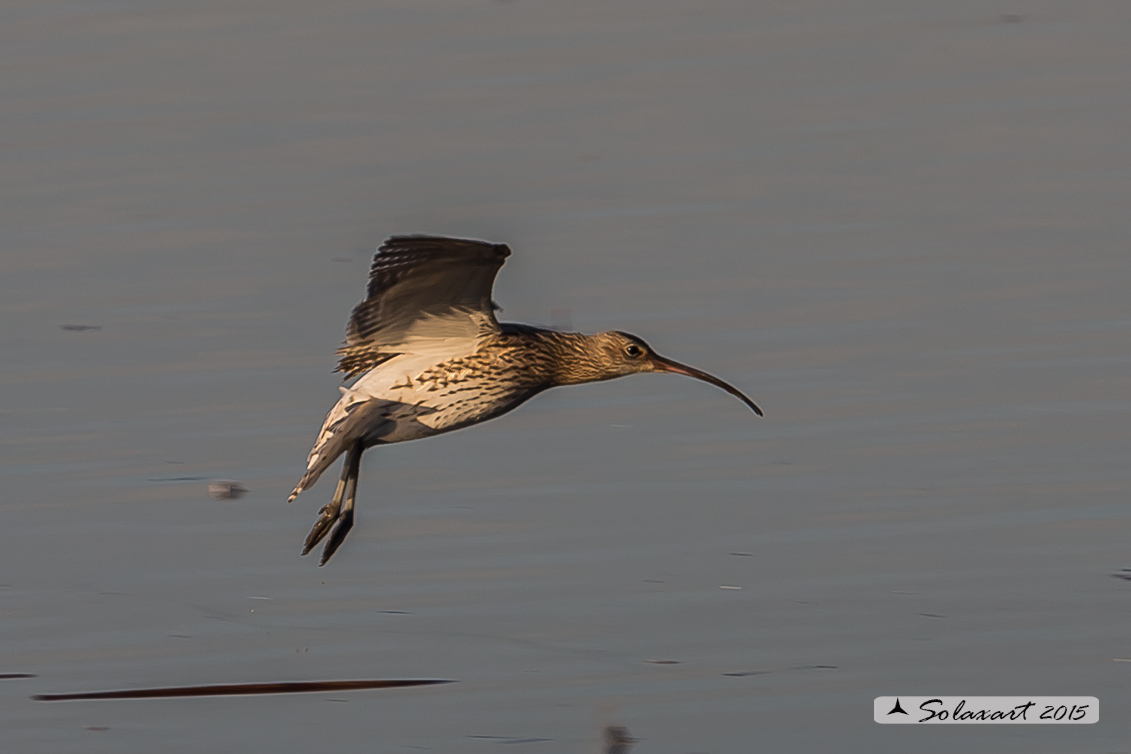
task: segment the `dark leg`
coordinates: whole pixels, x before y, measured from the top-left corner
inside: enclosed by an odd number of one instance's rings
[[[342,472],[332,500],[320,510],[318,519],[307,536],[302,553],[306,555],[333,529],[331,536],[324,549],[319,565],[324,565],[339,547],[353,525],[353,510],[360,465],[360,459],[364,449],[360,442],[356,442],[349,449],[342,468]],[[343,507],[343,497],[346,503]]]
[[[318,519],[307,536],[302,553],[305,556],[320,542],[334,522],[337,521],[346,486],[349,469],[349,457],[347,452],[347,458],[343,463],[341,474],[331,501],[320,509]]]
[[[351,453],[349,460],[350,466],[346,487],[345,501],[338,516],[339,522],[333,529],[323,551],[320,561],[320,566],[325,565],[340,546],[353,525],[354,517],[354,505],[356,496],[360,466],[360,461],[363,450],[359,442]]]

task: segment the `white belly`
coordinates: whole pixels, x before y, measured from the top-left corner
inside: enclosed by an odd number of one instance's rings
[[[429,372],[435,363],[433,358],[403,355],[393,358],[362,376],[351,388],[341,388],[343,395],[331,415],[347,416],[357,411],[362,415],[357,418],[368,425],[362,433],[367,444],[390,443],[417,439],[452,430],[492,418],[508,411],[534,393],[503,381],[483,381],[466,368],[445,372],[439,379],[423,379],[422,374]]]

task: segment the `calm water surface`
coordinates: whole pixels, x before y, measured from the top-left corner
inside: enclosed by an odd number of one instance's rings
[[[601,751],[600,729],[621,724],[639,739],[632,752],[1131,752],[1131,581],[1112,577],[1130,567],[1131,249],[1130,9],[1120,4],[848,3],[348,2],[12,2],[1,8],[0,290],[1,672],[36,676],[0,681],[3,749],[22,752]],[[470,235],[513,244],[496,293],[507,320],[637,332],[661,352],[732,380],[767,410],[761,421],[724,393],[688,379],[644,377],[553,392],[479,429],[367,453],[354,534],[326,569],[297,552],[331,484],[284,503],[338,383],[330,371],[348,312],[363,293],[368,258],[383,236],[406,231]],[[872,697],[892,694],[1097,695],[1102,719],[1096,726],[889,728],[871,722]],[[459,683],[424,688],[234,698],[42,703],[32,694],[164,686],[371,678],[439,678]],[[241,500],[210,500],[208,479],[237,479],[251,489]]]

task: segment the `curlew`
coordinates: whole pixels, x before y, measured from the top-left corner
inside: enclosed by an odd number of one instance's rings
[[[492,296],[493,280],[511,251],[508,246],[473,240],[418,235],[390,237],[377,251],[371,267],[366,298],[352,311],[337,370],[356,382],[340,388],[341,397],[329,413],[308,456],[306,471],[289,497],[288,503],[313,484],[340,455],[346,456],[335,491],[306,538],[302,554],[306,555],[329,534],[319,564],[328,562],[352,528],[361,457],[365,450],[376,445],[414,440],[466,427],[503,415],[550,387],[607,380],[636,373],[661,372],[680,374],[713,384],[741,400],[760,417],[763,411],[737,388],[710,374],[661,356],[637,336],[618,331],[586,335],[497,321]]]

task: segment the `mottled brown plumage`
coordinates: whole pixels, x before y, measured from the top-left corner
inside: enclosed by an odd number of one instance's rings
[[[320,564],[325,564],[341,544],[353,524],[353,511],[362,452],[375,445],[406,441],[466,427],[502,415],[548,388],[610,379],[635,373],[666,372],[682,374],[714,384],[739,398],[760,416],[762,410],[736,388],[709,374],[660,356],[636,336],[614,330],[588,336],[496,321],[491,293],[494,277],[511,251],[506,245],[431,236],[390,237],[379,249],[371,267],[367,298],[352,311],[338,369],[357,381],[340,389],[343,395],[331,410],[308,457],[307,470],[288,499],[295,500],[344,452],[347,457],[332,501],[324,506],[303,547],[304,556],[329,533]]]

